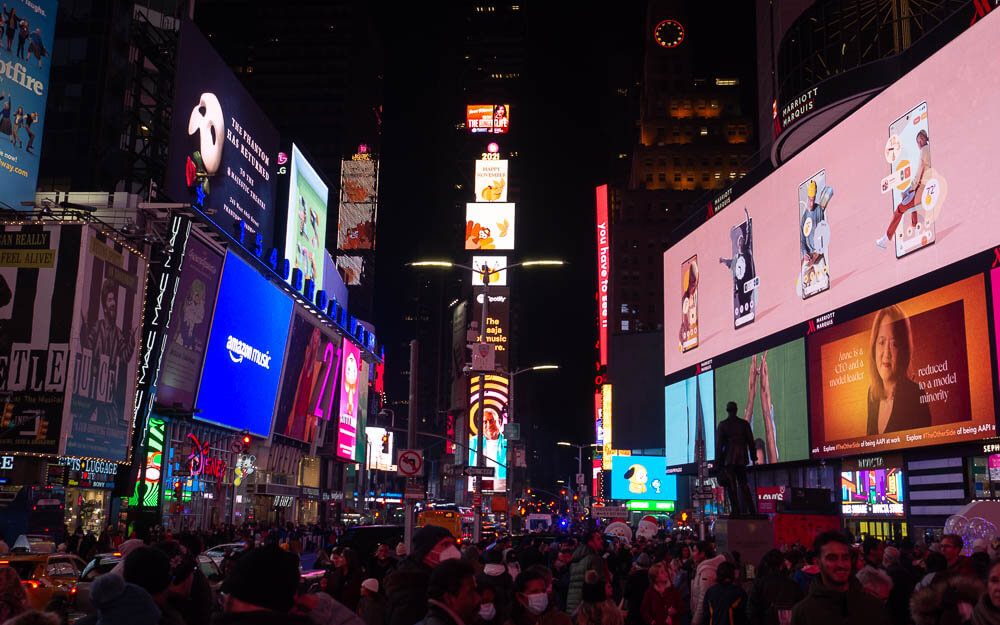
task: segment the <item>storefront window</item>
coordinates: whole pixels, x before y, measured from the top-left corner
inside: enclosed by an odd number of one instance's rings
[[[70,533],[75,532],[77,528],[82,529],[85,534],[92,533],[97,536],[107,528],[110,498],[110,491],[99,489],[71,488],[66,488],[66,522]]]

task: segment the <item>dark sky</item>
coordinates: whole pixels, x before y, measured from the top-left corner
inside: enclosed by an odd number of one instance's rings
[[[558,258],[569,261],[569,267],[521,271],[515,295],[519,302],[517,367],[554,361],[563,367],[559,372],[521,375],[517,380],[517,420],[532,428],[541,463],[532,466],[532,476],[541,487],[576,470],[576,452],[554,446],[555,440],[593,442],[593,388],[596,330],[595,186],[613,181],[610,155],[634,141],[638,98],[613,99],[616,87],[631,87],[641,75],[645,12],[644,3],[577,3],[570,8],[560,3],[541,2],[522,5],[526,22],[526,60],[520,98],[512,108],[512,124],[519,124],[519,158],[511,163],[511,175],[521,187],[517,226],[517,259]],[[409,260],[433,256],[462,261],[460,233],[463,216],[454,214],[451,191],[443,187],[455,181],[456,156],[446,148],[453,144],[465,101],[454,60],[461,50],[461,28],[447,18],[426,15],[419,7],[402,9],[382,26],[386,48],[385,101],[380,180],[379,246],[376,275],[376,314],[380,340],[401,341],[398,320],[403,314],[397,292],[414,275],[402,265]],[[750,2],[742,15],[721,15],[715,10],[690,15],[689,38],[699,51],[700,63],[745,75],[749,83],[753,69],[753,16]]]

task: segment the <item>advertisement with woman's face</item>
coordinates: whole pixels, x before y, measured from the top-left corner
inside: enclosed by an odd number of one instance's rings
[[[812,456],[817,457],[837,456],[963,441],[993,436],[995,430],[984,276],[977,275],[812,334],[807,339]]]

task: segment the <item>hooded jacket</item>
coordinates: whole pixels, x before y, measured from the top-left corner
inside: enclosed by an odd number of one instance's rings
[[[602,579],[608,579],[606,564],[601,556],[595,550],[585,543],[580,543],[574,552],[572,562],[570,566],[570,579],[567,593],[566,608],[567,613],[571,614],[575,611],[582,599],[583,588],[587,571],[592,570],[597,572]]]
[[[811,584],[809,594],[793,608],[791,625],[857,625],[863,623],[888,623],[888,615],[884,606],[875,598],[865,593],[852,575],[849,580],[849,586],[846,592],[836,591],[824,585],[821,577],[815,578]]]
[[[721,554],[704,560],[698,564],[691,585],[692,625],[700,625],[704,622],[703,605],[707,590],[716,583],[716,571],[719,565],[725,561],[725,556]]]
[[[412,557],[408,558],[394,571],[388,575],[385,581],[385,589],[387,600],[385,611],[385,625],[412,625],[422,620],[427,612],[427,589],[432,569],[422,561],[422,555],[420,560],[416,560]]]
[[[982,583],[977,579],[959,575],[934,583],[928,587],[914,592],[910,602],[911,614],[916,625],[934,625],[944,622],[960,622],[958,603],[966,603],[972,606],[976,606],[985,589]]]

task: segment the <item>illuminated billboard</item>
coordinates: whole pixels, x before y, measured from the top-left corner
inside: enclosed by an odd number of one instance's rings
[[[139,341],[145,292],[146,260],[129,248],[94,229],[86,228],[81,246],[71,346],[70,389],[64,411],[64,428],[68,433],[64,454],[127,462],[131,438],[139,354]]]
[[[598,280],[597,289],[599,332],[599,365],[607,365],[608,348],[609,288],[610,266],[609,222],[608,201],[608,185],[602,185],[596,188],[596,200],[597,258],[598,262],[597,271]]]
[[[1000,59],[990,53],[1000,36],[1000,19],[988,19],[967,30],[835,126],[778,169],[664,252],[664,374],[671,374],[914,279],[996,245],[1000,238],[992,224],[996,223],[992,188],[983,182],[995,178],[990,159],[979,158],[992,150],[992,135],[971,120],[992,119],[993,105],[1000,95]],[[678,333],[686,329],[682,303],[691,283],[684,264],[696,256],[699,262],[697,297],[697,345],[684,351]],[[984,64],[969,67],[968,58],[984,58]],[[947,83],[948,89],[927,88]]]
[[[474,133],[493,133],[498,134],[507,133],[509,128],[509,122],[510,104],[487,104],[485,105],[467,105],[466,125],[468,130]]]
[[[259,436],[269,436],[282,367],[293,304],[287,295],[233,252],[229,252],[226,256],[196,402],[195,418],[237,430],[246,430]]]
[[[312,315],[297,310],[292,320],[282,381],[277,403],[273,428],[274,433],[305,442],[312,442],[316,437],[321,420],[332,420],[335,396],[340,373],[341,341],[339,336],[327,332],[318,324],[312,321]]]
[[[495,346],[495,364],[505,370],[509,368],[510,347],[508,343],[510,332],[510,289],[506,287],[490,287],[487,294],[484,287],[474,287],[474,302],[472,320],[478,323],[482,322],[482,307],[485,296],[490,298],[487,307],[485,342]],[[475,343],[483,342],[482,334],[478,334]]]
[[[0,370],[0,401],[9,412],[0,413],[0,451],[58,454],[63,420],[63,407],[69,379],[71,334],[74,318],[73,304],[77,289],[77,277],[84,227],[77,225],[62,226],[33,224],[17,226],[7,224],[0,233]],[[17,366],[18,363],[39,363],[35,366]]]
[[[807,342],[810,398],[811,448],[813,457],[832,457],[973,440],[996,435],[985,282],[983,274],[979,274],[810,334]]]
[[[900,517],[904,516],[904,475],[902,469],[902,459],[898,456],[878,456],[845,460],[842,464],[841,483],[841,511],[844,516],[867,516]]]
[[[504,287],[507,286],[507,271],[497,271],[504,268],[508,265],[507,257],[503,256],[484,256],[474,255],[472,258],[472,267],[481,271],[483,271],[484,266],[489,268],[491,272],[489,275],[489,282],[490,286]],[[483,286],[483,274],[472,270],[471,275],[471,283],[475,286]]]
[[[360,349],[345,337],[342,342],[342,365],[339,410],[339,422],[337,440],[337,456],[346,460],[356,460],[356,448],[359,416],[358,414],[362,367]]]
[[[378,161],[371,158],[368,153],[358,153],[350,160],[341,160],[341,176],[337,246],[340,253],[337,258],[337,265],[343,276],[345,284],[356,285],[361,283],[364,261],[360,252],[374,250],[378,187]]]
[[[665,386],[665,395],[666,415],[665,419],[666,461],[668,466],[682,465],[695,462],[695,443],[699,435],[705,439],[706,461],[713,461],[715,450],[715,422],[714,413],[715,401],[713,372],[709,371]]]
[[[666,474],[667,460],[661,456],[613,456],[610,469],[611,489],[611,498],[617,500],[673,501],[677,501],[677,476]]]
[[[251,249],[259,243],[261,249],[267,251],[274,245],[273,236],[276,185],[275,170],[280,136],[273,125],[208,41],[193,23],[185,20],[181,25],[178,49],[173,112],[165,190],[173,201],[194,204],[230,235],[236,235],[238,225],[243,222],[251,236],[247,242]]]
[[[508,442],[504,432],[508,419],[508,401],[509,385],[507,376],[490,374],[483,376],[474,376],[470,378],[469,408],[469,466],[477,466],[477,442],[479,414],[482,408],[485,467],[495,467],[495,474],[492,480],[493,485],[492,489],[483,488],[484,492],[505,492],[507,473],[505,466],[507,462],[507,452]],[[470,478],[468,487],[470,492],[474,489],[474,480]],[[485,391],[481,392],[480,382],[485,376]]]
[[[58,3],[54,0],[5,0],[2,21],[6,26],[6,55],[0,58],[0,126],[5,148],[0,151],[0,206],[20,211],[22,201],[34,202],[45,119]],[[12,51],[15,30],[17,37],[16,49]]]
[[[506,202],[508,195],[508,160],[476,160],[475,165],[474,188],[477,202]]]
[[[397,472],[397,466],[393,461],[394,439],[394,433],[383,428],[370,426],[365,428],[365,432],[367,444],[367,469],[372,470],[377,470],[393,472]]]
[[[800,338],[790,342],[771,347],[722,366],[717,359],[714,363],[715,413],[716,425],[727,417],[726,404],[734,400],[738,407],[738,415],[750,422],[755,441],[757,465],[808,459],[809,455],[807,428],[806,376],[804,339]],[[714,430],[706,433],[714,437]]]
[[[317,172],[305,158],[297,146],[293,143],[288,198],[285,255],[292,267],[300,269],[304,280],[313,279],[317,289],[323,289],[323,276],[325,256],[325,244],[328,207],[328,187]]]
[[[515,205],[511,203],[468,203],[466,209],[465,250],[513,250],[515,233]]]

